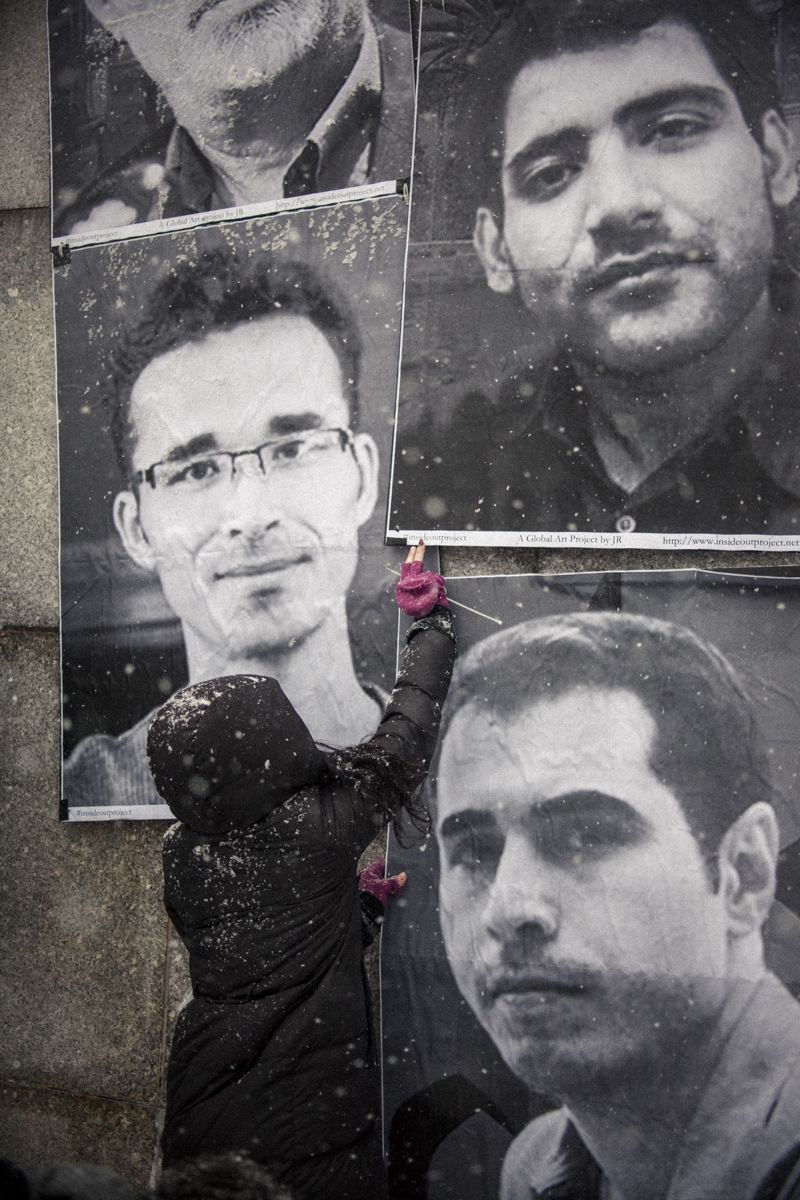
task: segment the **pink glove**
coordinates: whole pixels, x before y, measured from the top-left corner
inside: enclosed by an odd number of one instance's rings
[[[441,575],[424,569],[422,562],[403,563],[401,567],[401,576],[395,588],[395,599],[401,610],[415,618],[428,615],[437,604],[449,608],[444,582]]]
[[[360,872],[358,878],[358,885],[359,891],[364,891],[376,897],[384,905],[388,897],[397,893],[404,885],[407,879],[406,873],[402,872],[395,876],[385,878],[385,867],[383,861],[377,860]]]

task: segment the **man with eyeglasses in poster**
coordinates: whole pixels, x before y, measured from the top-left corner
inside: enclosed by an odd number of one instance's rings
[[[372,437],[356,431],[360,353],[358,334],[345,311],[306,266],[266,260],[245,264],[225,252],[213,252],[194,263],[177,265],[157,286],[115,355],[115,390],[110,423],[120,467],[128,486],[114,497],[114,522],[132,562],[157,575],[166,599],[181,623],[190,682],[231,674],[260,674],[276,678],[318,742],[339,746],[357,742],[377,724],[382,699],[365,689],[354,668],[345,604],[357,563],[358,531],[373,511],[377,490],[378,452]],[[64,791],[67,807],[160,805],[144,756],[149,715],[120,736],[93,735],[81,741],[64,767]]]

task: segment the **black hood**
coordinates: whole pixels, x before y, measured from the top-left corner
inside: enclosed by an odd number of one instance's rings
[[[200,833],[218,834],[253,824],[301,788],[325,779],[327,759],[274,678],[251,675],[232,675],[193,684],[179,691],[160,709],[149,729],[147,743],[148,760],[157,790],[178,818]]]

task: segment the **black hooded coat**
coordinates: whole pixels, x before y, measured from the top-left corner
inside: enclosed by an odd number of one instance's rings
[[[165,1166],[201,1154],[243,1151],[270,1167],[297,1199],[375,1200],[384,1188],[377,1133],[380,1108],[379,1080],[363,967],[356,867],[358,858],[388,818],[385,790],[375,787],[375,773],[341,772],[319,748],[274,679],[233,675],[189,687],[165,704],[151,727],[147,750],[157,787],[180,821],[165,834],[163,853],[166,909],[188,950],[193,996],[178,1018],[168,1070],[166,1118],[162,1142]],[[411,800],[428,769],[452,669],[455,649],[446,609],[413,624],[400,672],[380,726],[368,743],[402,784],[394,809]]]

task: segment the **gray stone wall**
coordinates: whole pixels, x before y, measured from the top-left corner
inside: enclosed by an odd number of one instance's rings
[[[24,1163],[60,1158],[89,1160],[115,1168],[146,1185],[155,1168],[169,1030],[186,984],[185,961],[171,936],[161,904],[160,847],[163,824],[59,824],[56,818],[59,780],[59,718],[57,449],[49,228],[47,48],[43,0],[0,0],[0,95],[4,112],[0,124],[0,666],[0,751],[2,755],[2,872],[0,876],[0,1029],[0,1153]],[[524,551],[454,551],[443,554],[445,570],[457,574],[735,565],[745,567],[765,562],[756,555]],[[767,565],[800,564],[800,555],[770,555]]]
[[[4,100],[0,131],[0,437],[0,753],[2,757],[2,872],[0,876],[0,1029],[0,1153],[26,1164],[60,1158],[92,1160],[113,1167],[146,1185],[155,1159],[168,1027],[185,982],[184,964],[171,942],[162,905],[159,854],[163,824],[58,825],[59,746],[57,421],[55,403],[49,201],[47,49],[44,0],[0,0],[0,95]]]

